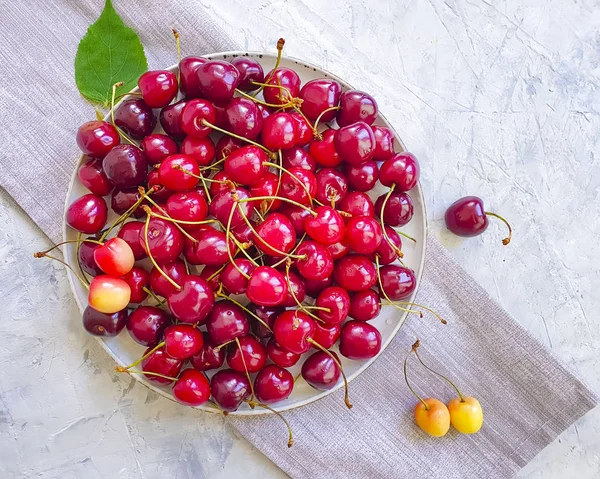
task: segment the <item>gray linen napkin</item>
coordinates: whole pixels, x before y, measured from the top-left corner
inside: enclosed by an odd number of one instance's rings
[[[591,392],[569,373],[470,278],[434,239],[429,240],[426,270],[417,300],[435,308],[451,323],[445,327],[430,318],[410,319],[380,359],[351,384],[352,412],[344,407],[340,393],[286,414],[294,429],[297,444],[287,450],[281,426],[274,417],[231,418],[240,432],[291,476],[300,478],[317,476],[365,478],[382,477],[509,477],[598,401]],[[6,189],[52,240],[60,240],[64,200],[68,182],[78,157],[73,135],[79,124],[93,116],[93,108],[77,95],[73,77],[73,61],[79,39],[101,10],[101,0],[33,2],[27,9],[21,3],[0,0],[2,39],[0,50],[4,77],[20,80],[0,83],[0,139],[4,155],[0,159],[0,185]],[[423,354],[433,366],[455,377],[465,393],[478,397],[486,413],[483,430],[475,436],[462,436],[452,432],[443,439],[429,439],[412,424],[411,411],[415,402],[403,383],[402,361],[417,335],[423,341]],[[119,11],[129,25],[134,25],[147,49],[150,68],[159,68],[175,63],[175,52],[169,27],[176,26],[185,33],[184,53],[205,53],[236,48],[233,42],[223,34],[197,2],[181,0],[177,2],[144,2],[143,9],[130,3]],[[446,400],[453,396],[451,388],[415,366],[411,377],[419,391]],[[13,120],[17,110],[27,122]]]

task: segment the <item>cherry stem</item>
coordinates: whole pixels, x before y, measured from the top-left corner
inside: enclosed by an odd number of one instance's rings
[[[217,183],[222,184],[226,184],[231,183],[231,180],[216,180],[209,178],[207,178],[202,175],[197,175],[187,170],[180,165],[173,165],[172,168],[183,172],[188,175],[198,179],[203,179],[209,182]]]
[[[277,197],[280,189],[282,174],[283,166],[282,152],[280,148],[278,151],[278,161],[279,161],[277,170],[278,172],[278,180],[276,189],[273,196]],[[273,205],[276,199],[272,199],[269,204],[268,207],[265,208],[264,213],[265,215],[269,212]]]
[[[233,235],[231,232],[231,224],[233,215],[236,207],[236,203],[234,203],[231,208],[229,216],[225,233],[226,235],[226,247],[228,255],[230,262],[237,270],[240,274],[248,280],[250,279],[250,276],[240,268],[234,260],[231,250],[229,239],[231,236],[233,239]]]
[[[345,389],[345,396],[344,400],[347,407],[350,409],[353,407],[349,399],[349,388],[347,379],[345,373],[341,364],[339,360],[328,350],[322,346],[312,338],[308,338],[307,341],[313,345],[332,358],[332,359],[340,369],[344,381]]]
[[[212,124],[205,119],[202,119],[201,122],[203,125],[211,128],[222,133],[242,141],[246,142],[255,146],[261,149],[266,152],[269,158],[275,159],[276,155],[275,153],[259,143],[231,132],[216,126]]]
[[[287,420],[277,411],[265,404],[250,400],[250,401],[246,400],[245,402],[249,404],[252,409],[257,406],[268,410],[278,416],[285,424],[288,430],[289,435],[287,444],[288,448],[292,447],[293,443],[293,436],[291,427]]]
[[[228,264],[225,264],[222,266],[213,273],[207,278],[207,282],[211,281],[213,279],[217,276],[224,270],[227,265]]]
[[[283,103],[279,105],[272,105],[282,110],[286,108],[292,107],[295,109],[302,104],[303,100],[299,98],[294,98],[290,90],[286,87],[279,84],[278,85],[272,84],[263,83],[252,81],[252,84],[260,86],[261,90],[265,88],[276,88],[286,93],[288,97],[283,97],[280,93],[279,98]]]
[[[103,242],[108,235],[112,232],[112,230],[121,224],[128,219],[131,214],[136,210],[145,199],[147,199],[152,202],[145,192],[144,187],[139,187],[138,191],[140,194],[140,198],[129,208],[114,221],[111,225],[102,235],[99,239],[100,242]],[[154,191],[152,188],[148,193]]]
[[[226,346],[236,341],[233,339],[229,341],[227,341],[213,348],[215,351],[219,351],[220,350]]]
[[[383,201],[380,216],[380,221],[382,228],[384,237],[392,249],[396,254],[399,258],[403,258],[404,255],[400,249],[393,243],[389,237],[385,227],[384,219],[384,215],[385,207],[389,199],[395,188],[396,184],[394,182],[390,188],[386,196]]]
[[[402,304],[419,307],[424,309],[428,311],[438,318],[441,323],[443,324],[447,324],[447,321],[440,315],[430,308],[424,305],[412,302],[407,302],[400,301],[396,302],[393,302],[393,305],[398,304]],[[413,313],[415,311],[409,310]],[[421,316],[422,318],[422,313]]]
[[[100,245],[101,245],[105,244],[101,242],[96,240],[88,239],[78,239],[76,240],[69,240],[58,243],[54,245],[50,248],[44,251],[35,253],[34,256],[37,257],[41,257],[50,252],[56,248],[65,244],[76,243],[80,244],[86,242],[92,243]]]
[[[296,112],[301,116],[313,132],[314,137],[322,139],[321,135],[317,132],[316,127],[316,125],[313,126],[312,124],[298,106],[294,105],[293,107]]]
[[[275,163],[269,162],[263,162],[263,166],[264,165],[278,169],[286,173],[296,180],[297,183],[303,188],[307,195],[308,196],[310,205],[312,206],[313,200],[313,199],[308,188],[299,178],[294,175],[289,171],[282,166],[279,165]]]
[[[145,286],[141,289],[154,299],[158,303],[154,306],[159,306],[165,303],[166,301],[166,299],[161,300],[155,293],[151,291],[148,287]]]
[[[414,352],[421,365],[431,372],[437,375],[442,378],[452,386],[456,391],[460,398],[460,402],[465,402],[464,397],[461,392],[458,388],[450,379],[426,365],[422,360],[418,352],[418,349],[420,345],[420,341],[418,340],[413,344],[412,348],[412,352]]]
[[[79,256],[82,243],[83,245],[82,238],[82,234],[80,231],[77,236],[77,240],[80,241],[77,245],[76,252],[77,263],[80,274],[81,272],[81,276],[85,281],[88,286],[90,284],[85,272],[84,271],[82,265],[80,260],[79,262]]]
[[[104,121],[104,118],[105,116],[103,112],[97,108],[95,108],[95,115],[97,120],[100,121]]]
[[[486,211],[485,214],[489,216],[492,216],[500,220],[505,223],[508,229],[508,236],[502,240],[502,244],[507,246],[510,242],[512,238],[512,229],[510,225],[506,219],[499,215],[495,213]]]
[[[260,100],[253,96],[243,91],[236,88],[235,91],[237,93],[241,96],[251,100],[256,103],[267,107],[274,108],[289,107],[293,106],[292,102],[288,102],[287,104],[283,105],[274,104],[270,103]]]
[[[313,216],[318,216],[318,214],[310,208],[295,201],[284,197],[264,196],[258,196],[254,197],[251,197],[238,200],[238,203],[243,203],[252,201],[267,200],[275,199],[283,201],[292,204],[309,212]]]
[[[290,252],[291,254],[295,253],[304,240],[306,236],[305,232],[302,237],[299,241]],[[282,264],[287,261],[288,258],[283,258],[271,266],[274,268],[276,268]]]
[[[144,226],[144,238],[146,250],[148,256],[150,260],[153,265],[165,279],[166,279],[178,290],[182,289],[180,285],[176,283],[173,279],[162,270],[153,257],[150,249],[148,237],[149,222],[151,217],[149,214],[146,218]]]
[[[148,214],[155,217],[177,224],[193,225],[197,225],[212,224],[218,221],[212,219],[199,221],[192,221],[180,220],[167,216],[161,215],[153,211],[149,208],[147,206],[143,206],[143,210]]]
[[[298,299],[291,284],[290,277],[289,272],[290,274],[290,265],[291,261],[288,260],[286,263],[286,280],[289,291],[293,299],[296,303],[299,309],[312,318],[322,323],[325,323],[322,319],[315,315],[304,307],[304,306]]]
[[[34,253],[34,258],[40,258],[45,257],[51,259],[60,263],[64,265],[80,282],[84,287],[89,290],[89,286],[87,282],[82,279],[74,270],[71,266],[64,261],[54,256],[50,255],[45,252]]]
[[[115,104],[115,97],[117,88],[123,86],[124,82],[118,82],[113,84],[112,88],[111,103],[111,108],[110,112],[111,116],[111,122],[118,132],[126,141],[135,146],[139,146],[134,141],[130,139],[128,135],[120,128],[115,124],[114,112]]]
[[[198,243],[198,240],[192,236],[179,225],[179,221],[175,220],[169,216],[165,216],[155,213],[147,206],[143,204],[142,208],[148,217],[156,217],[172,223],[173,223],[178,230],[188,239],[194,243]],[[190,222],[185,222],[188,223]]]
[[[342,107],[338,106],[334,106],[326,109],[321,112],[315,121],[313,128],[313,133],[315,136],[319,136],[319,134],[317,130],[319,123],[324,115],[329,112],[338,110]]]
[[[155,352],[166,344],[165,341],[162,341],[149,351],[140,358],[132,363],[128,366],[125,367],[120,365],[115,367],[115,370],[119,372],[126,372],[128,371],[139,364],[154,353]]]
[[[409,235],[401,231],[397,230],[395,231],[402,236],[403,236],[412,241],[415,243],[417,243],[417,240]],[[383,208],[382,209],[383,211]]]
[[[238,337],[236,337],[235,340],[238,350],[239,350],[241,359],[244,367],[245,373],[250,385],[251,393],[251,397],[250,401],[253,402],[255,397],[255,394],[252,380],[250,376],[244,356],[244,354]]]
[[[128,371],[123,371],[132,374],[140,374],[146,376],[154,376],[177,382],[179,378],[175,378],[170,376],[168,376],[150,371],[136,370],[126,370]]]
[[[322,307],[316,306],[307,305],[303,305],[304,308],[307,309],[324,311],[330,313],[331,313],[331,309],[329,308]]]
[[[230,233],[230,237],[235,244],[245,257],[250,261],[256,266],[258,266],[256,259],[251,256],[246,252],[246,248],[250,247],[252,243],[243,243],[245,244],[240,243],[237,239],[234,234]]]
[[[408,387],[411,392],[424,406],[426,411],[429,411],[430,409],[429,405],[424,401],[422,397],[417,394],[411,386],[408,380],[407,369],[407,364],[410,353],[409,353],[405,359],[404,362],[404,375],[405,381]]]
[[[207,166],[203,167],[200,168],[201,171],[209,169],[214,168],[225,161],[225,158],[223,158]]]
[[[403,308],[394,303],[389,297],[383,287],[380,273],[380,269],[379,256],[375,254],[375,260],[377,269],[377,273],[379,288],[384,297],[388,302],[389,304],[400,310],[404,312],[418,314],[422,318],[422,312],[409,309]]]
[[[272,328],[259,317],[248,308],[238,301],[228,296],[223,293],[220,293],[217,295],[231,302],[239,307],[262,324],[264,327],[270,331],[272,331]]]
[[[265,81],[265,83],[268,83],[273,77],[281,61],[282,52],[285,42],[284,38],[280,38],[277,43],[277,57],[275,65],[271,72],[269,76]],[[263,90],[264,86],[261,86],[258,91],[254,94],[255,97]]]
[[[179,32],[174,28],[172,28],[172,32],[176,42],[177,58],[178,64],[180,63],[181,59],[181,45]],[[179,69],[178,67],[177,74],[177,82],[179,86],[180,80],[180,74]]]

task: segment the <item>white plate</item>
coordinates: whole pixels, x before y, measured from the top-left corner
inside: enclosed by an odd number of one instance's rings
[[[425,207],[421,186],[417,185],[410,193],[414,203],[414,216],[410,223],[401,229],[417,240],[416,244],[403,240],[404,263],[415,271],[418,286],[423,270],[427,229]],[[128,365],[140,357],[146,349],[132,340],[125,329],[117,337],[105,339],[98,338],[100,343],[119,365]],[[308,404],[326,396],[344,386],[342,381],[334,388],[328,391],[317,391],[300,378],[296,383],[292,395],[287,399],[273,406],[277,411],[284,411]],[[381,315],[369,322],[379,329],[382,337],[382,345],[381,354],[397,334],[406,318],[407,313],[401,313],[392,306],[382,307]],[[345,90],[353,88],[334,75],[318,67],[296,59],[283,56],[280,66],[295,69],[304,84],[313,79],[327,77],[337,80]],[[275,63],[276,56],[271,54],[236,52],[225,52],[205,55],[206,58],[227,60],[239,56],[251,56],[261,63],[265,72],[271,71]],[[348,380],[351,381],[366,370],[380,355],[367,361],[354,361],[344,358],[340,355]],[[74,200],[89,192],[78,182],[76,169],[72,177],[66,200],[65,210]],[[77,280],[69,273],[69,281],[79,307],[83,311],[87,305],[87,292]],[[168,398],[174,400],[169,387],[158,387],[147,381],[143,376],[135,374],[136,379],[151,389]],[[404,148],[399,136],[381,113],[375,124],[383,125],[394,131],[396,137],[395,150],[401,152]],[[68,244],[65,251],[67,262],[77,270],[76,245]],[[234,414],[245,415],[254,415],[268,413],[260,408],[251,409],[245,404]],[[78,234],[63,223],[64,236],[65,240],[75,240]],[[373,199],[388,190],[380,185],[371,195]],[[304,356],[296,366],[290,369],[295,378],[299,373]],[[206,404],[197,408],[209,412],[218,412],[212,405]],[[385,104],[380,100],[380,110],[385,110]],[[174,65],[168,69],[175,71],[178,66]],[[113,215],[109,217],[109,224],[115,216]],[[155,131],[161,131],[159,123]],[[413,300],[416,291],[408,300]],[[350,398],[352,398],[352,387],[350,387]],[[110,206],[110,196],[106,202]],[[214,373],[209,370],[208,377]],[[345,407],[341,400],[340,407]],[[338,351],[337,346],[332,350]]]

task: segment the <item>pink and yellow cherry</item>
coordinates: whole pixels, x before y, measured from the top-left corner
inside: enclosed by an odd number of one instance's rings
[[[173,396],[181,403],[188,406],[197,407],[207,402],[210,398],[211,392],[210,383],[204,373],[195,369],[189,368],[182,372],[173,387]]]
[[[93,278],[89,285],[88,303],[91,307],[100,312],[108,314],[113,314],[126,308],[130,301],[131,291],[129,286],[125,280],[117,277],[106,275],[100,275]]]
[[[126,274],[133,268],[135,260],[134,253],[128,243],[119,237],[108,239],[102,246],[97,247],[94,251],[94,259],[96,263],[104,273],[114,276],[121,276]]]
[[[103,121],[89,121],[80,126],[76,136],[76,140],[79,147],[84,154],[94,158],[103,158],[109,153],[112,148],[120,143],[120,136],[115,127],[110,123]]]
[[[200,169],[195,159],[191,156],[183,154],[176,154],[168,157],[161,163],[158,170],[160,183],[167,188],[173,191],[180,191],[189,190],[195,187],[198,182],[198,177],[200,174]]]
[[[492,216],[498,218],[507,225],[509,233],[507,237],[502,240],[503,245],[509,244],[512,236],[512,230],[508,222],[502,217],[494,213],[485,210],[482,199],[475,196],[467,196],[458,200],[447,209],[445,216],[445,221],[448,229],[458,236],[469,237],[476,236],[484,232],[488,226],[488,220],[487,216]]]
[[[152,108],[162,108],[168,105],[177,96],[178,87],[177,78],[175,74],[167,70],[158,70],[156,71],[148,71],[141,75],[138,81],[138,86],[142,94],[144,101]]]

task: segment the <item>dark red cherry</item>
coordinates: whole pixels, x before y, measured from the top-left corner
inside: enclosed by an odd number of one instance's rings
[[[265,365],[267,358],[267,353],[266,349],[261,343],[251,336],[239,337],[239,344],[232,344],[229,348],[226,358],[228,366],[235,371],[254,373],[260,371]]]
[[[240,77],[240,73],[235,66],[228,62],[219,60],[211,60],[199,66],[196,70],[196,74],[198,81],[198,85],[201,95],[211,101],[222,103],[230,101],[238,84]]]
[[[373,133],[369,125],[364,122],[361,121],[342,127],[335,133],[334,140],[334,147],[344,162],[357,166],[368,160],[372,159],[375,147],[375,141]]]
[[[342,200],[338,206],[338,209],[351,215],[352,217],[357,216],[369,216],[373,217],[375,214],[375,208],[369,196],[362,192],[353,191],[347,194]]]
[[[291,221],[294,228],[297,236],[301,236],[304,232],[304,221],[312,215],[309,210],[287,203],[283,203],[281,207],[278,210],[279,213],[283,214],[288,217]]]
[[[224,364],[225,358],[225,349],[216,347],[216,345],[210,339],[208,333],[202,333],[204,338],[203,345],[200,351],[190,359],[191,362],[194,368],[200,371],[205,371],[219,368]]]
[[[200,96],[200,94],[196,72],[197,68],[208,60],[202,57],[188,56],[181,59],[179,63],[180,85],[180,89],[186,98],[195,98]]]
[[[313,122],[327,109],[337,106],[340,100],[341,90],[341,86],[337,81],[328,79],[317,79],[307,82],[301,89],[299,96],[303,101],[301,106],[301,110],[308,119]],[[336,116],[336,111],[333,110],[326,113],[321,117],[320,122],[325,123],[333,120]]]
[[[214,102],[213,105],[215,110],[215,114],[216,118],[215,119],[214,125],[222,129],[228,130],[232,129],[228,122],[226,112],[226,108],[229,102],[219,103]]]
[[[190,368],[183,371],[173,387],[173,396],[181,403],[185,405],[194,407],[199,406],[207,402],[210,398],[211,393],[210,384],[203,372]]]
[[[184,245],[184,235],[177,229],[173,223],[156,217],[152,217],[149,222],[147,236],[143,227],[140,231],[139,244],[148,255],[148,249],[146,246],[146,239],[148,244],[151,255],[157,262],[169,262],[173,261],[182,253]]]
[[[216,144],[216,148],[215,159],[220,160],[227,157],[236,150],[240,149],[244,145],[242,141],[227,135],[222,136]]]
[[[261,132],[263,121],[262,115],[254,101],[243,97],[238,97],[231,100],[226,106],[225,113],[230,130],[235,134],[251,140],[256,139]]]
[[[382,242],[383,234],[381,226],[378,220],[372,217],[366,216],[354,216],[347,222],[344,238],[346,244],[354,251],[361,254],[369,254],[375,252]]]
[[[237,258],[232,261],[234,262],[229,262],[222,271],[220,275],[220,279],[225,289],[232,294],[242,294],[246,291],[248,280],[240,271],[240,270],[249,276],[253,272],[256,267],[250,260],[243,258]]]
[[[222,192],[227,192],[231,191],[232,184],[227,181],[232,179],[225,171],[221,170],[216,173],[212,179],[217,181],[210,183],[209,190],[210,190],[210,194],[215,196]]]
[[[163,310],[159,308],[150,306],[138,306],[130,315],[127,322],[127,329],[131,337],[138,343],[147,347],[154,347],[160,342],[164,331],[171,323],[169,315]]]
[[[255,243],[256,247],[268,255],[273,256],[281,256],[280,251],[284,253],[289,253],[294,246],[296,241],[296,232],[290,219],[285,215],[278,213],[271,213],[256,227]]]
[[[226,236],[224,232],[209,227],[190,234],[198,241],[193,242],[188,238],[185,239],[184,256],[188,263],[195,265],[221,266],[225,264],[229,261],[228,244],[229,241],[229,250],[233,256],[235,250],[235,246],[232,240]]]
[[[475,196],[467,196],[458,200],[448,208],[445,214],[445,222],[448,229],[458,236],[467,237],[471,237],[476,236],[482,233],[487,229],[489,222],[485,210],[482,199]]]
[[[310,297],[316,298],[321,291],[333,284],[333,276],[332,274],[329,276],[319,280],[315,280],[304,278],[307,295],[312,296]]]
[[[87,332],[96,336],[113,337],[120,333],[127,323],[128,313],[127,308],[112,314],[101,313],[90,306],[87,306],[83,314],[83,327]]]
[[[394,135],[391,130],[385,127],[373,124],[372,129],[375,139],[375,151],[373,156],[373,160],[378,161],[384,161],[391,157],[395,153],[394,148]]]
[[[248,308],[265,323],[269,328],[257,320],[255,318],[252,323],[252,330],[257,337],[261,339],[267,339],[272,337],[272,326],[276,318],[284,309],[281,307],[273,307],[256,305],[251,303]]]
[[[277,191],[280,179],[276,174],[267,171],[263,177],[257,182],[251,186],[249,190],[252,197],[276,196]],[[280,207],[282,202],[279,200],[264,200],[261,202],[256,201],[272,212],[278,210]]]
[[[94,251],[100,246],[96,243],[87,242],[83,242],[79,245],[78,260],[80,265],[84,272],[92,276],[96,276],[103,273],[96,263],[94,257]],[[90,237],[89,239],[97,240],[97,238]]]
[[[301,115],[297,111],[293,111],[289,113],[295,123],[296,129],[296,146],[301,147],[305,146],[309,144],[313,138],[313,131],[311,127]]]
[[[314,139],[309,146],[309,151],[319,165],[323,167],[337,167],[343,162],[335,147],[334,142],[334,137],[337,130],[331,129],[321,132],[321,139]]]
[[[315,324],[314,320],[305,313],[298,310],[288,310],[279,315],[275,321],[273,328],[274,337],[278,344],[288,350],[297,354],[302,354],[310,349],[311,345],[310,339],[314,336]]]
[[[176,103],[167,106],[162,109],[159,116],[160,123],[166,134],[176,140],[181,140],[185,137],[186,133],[183,131],[181,122],[182,112],[187,103],[187,100],[181,100]]]
[[[76,200],[68,207],[66,217],[66,223],[72,228],[83,233],[89,234],[93,234],[97,233],[105,226],[107,218],[108,211],[106,203],[102,197],[92,194],[86,194]]]
[[[334,278],[337,284],[347,291],[360,291],[367,290],[374,286],[377,282],[377,271],[374,265],[366,256],[358,255],[348,255],[336,262],[334,270]]]
[[[305,256],[305,258],[296,260],[296,267],[301,276],[308,279],[317,280],[323,279],[331,275],[334,267],[333,259],[326,247],[319,243],[309,240],[302,243],[297,249],[295,254],[301,256]]]
[[[195,159],[199,166],[208,166],[215,160],[215,147],[210,137],[200,138],[189,136],[183,140],[181,147],[181,153],[191,156]]]
[[[120,137],[115,127],[110,123],[103,121],[89,121],[80,126],[76,136],[76,140],[79,147],[84,154],[94,158],[104,158],[114,147],[120,143]]]
[[[296,123],[289,113],[281,112],[270,115],[270,116],[264,120],[261,133],[262,143],[267,149],[275,150],[292,148],[296,143]]]
[[[167,188],[173,191],[182,191],[194,188],[198,182],[197,176],[200,175],[200,169],[198,164],[194,158],[188,155],[182,154],[176,154],[168,157],[161,163],[158,170],[160,183]]]
[[[151,169],[148,174],[147,185],[148,183],[148,189],[153,188],[152,198],[157,202],[164,203],[174,192],[163,186],[160,182],[159,177],[159,173],[157,169]]]
[[[197,222],[205,220],[208,212],[208,206],[204,198],[198,193],[193,190],[188,192],[181,192],[175,193],[168,198],[166,205],[166,210],[169,216],[177,220],[193,222]],[[198,225],[189,225],[181,223],[180,226],[187,231],[193,231],[198,229]]]
[[[78,174],[78,178],[82,185],[88,189],[92,193],[99,196],[105,196],[109,194],[113,188],[113,186],[108,179],[104,172],[101,159],[90,159],[79,167]]]
[[[232,412],[238,409],[241,404],[251,396],[251,386],[245,374],[229,369],[225,369],[217,372],[211,379],[210,385],[213,398],[220,408],[226,411]]]
[[[355,320],[366,321],[373,319],[379,315],[381,309],[381,305],[379,295],[371,289],[357,292],[352,295],[350,301],[350,305],[349,316]]]
[[[287,282],[285,278],[280,272],[269,266],[260,266],[252,272],[246,291],[246,295],[250,301],[258,305],[269,306],[277,306],[283,302],[287,293]]]
[[[231,62],[239,72],[239,80],[237,88],[246,92],[250,92],[258,89],[258,86],[253,84],[253,82],[260,83],[264,83],[264,72],[260,63],[252,58],[241,56],[233,59]]]
[[[381,334],[374,326],[369,323],[361,321],[349,321],[342,327],[342,331],[340,337],[340,353],[349,359],[358,360],[370,359],[377,355],[381,349]]]
[[[388,298],[394,301],[404,299],[410,296],[414,291],[416,287],[416,278],[412,270],[402,266],[393,264],[384,266],[379,269],[379,273],[383,290],[386,294]],[[383,293],[379,295],[383,297]]]
[[[142,196],[136,187],[122,188],[117,188],[112,191],[111,198],[111,208],[116,214],[121,215],[131,208]],[[136,218],[139,218],[145,214],[140,205],[133,211],[131,215]]]
[[[250,325],[245,313],[240,307],[228,301],[218,301],[215,305],[206,322],[209,336],[213,344],[220,345],[233,340],[236,338],[246,336],[250,329]]]
[[[385,186],[391,187],[393,184],[397,191],[407,192],[416,186],[419,180],[420,172],[419,164],[416,158],[412,153],[406,152],[402,152],[394,155],[388,159],[382,164],[379,175],[381,183]]]
[[[234,181],[239,184],[246,185],[252,185],[259,181],[264,176],[269,168],[263,163],[268,162],[268,158],[264,150],[252,145],[248,145],[233,151],[226,159],[224,165],[224,172]]]
[[[171,294],[176,292],[177,288],[166,279],[156,268],[152,268],[150,275],[150,286],[153,292],[158,295],[166,298]],[[171,278],[177,284],[181,284],[181,280],[187,273],[185,263],[181,260],[178,259],[174,261],[165,263],[158,263],[163,272]]]
[[[302,303],[306,296],[306,290],[304,281],[295,271],[291,270],[286,274],[284,266],[280,266],[279,269],[281,273],[285,275],[288,282],[288,290],[285,298],[280,305],[283,307],[291,307],[296,306],[298,302]],[[291,294],[293,290],[294,295]]]
[[[135,187],[144,183],[147,177],[147,163],[143,153],[138,147],[131,145],[117,145],[107,154],[103,160],[103,169],[110,182],[117,188]]]
[[[164,332],[165,350],[168,355],[174,358],[183,360],[187,359],[196,354],[200,351],[203,345],[203,334],[195,327],[188,324],[176,324],[166,328]]]
[[[266,83],[274,86],[265,87],[263,91],[265,101],[270,104],[281,105],[288,103],[293,98],[298,97],[301,82],[300,78],[296,72],[288,68],[282,67],[270,72],[264,77],[269,80]]]
[[[152,108],[162,108],[169,104],[176,97],[178,90],[178,86],[177,77],[174,73],[167,70],[157,70],[155,71],[148,71],[141,75],[138,81],[138,86],[146,103]]]
[[[280,196],[290,199],[304,205],[310,204],[311,198],[315,196],[317,184],[316,179],[312,172],[299,168],[292,168],[283,173],[280,186]]]
[[[161,163],[166,158],[171,155],[175,154],[179,152],[179,147],[175,141],[167,135],[161,134],[151,134],[143,138],[140,144],[140,147],[143,151],[148,163],[153,165]]]
[[[167,303],[174,317],[183,322],[190,323],[202,322],[206,319],[213,309],[214,303],[214,294],[212,289],[205,280],[198,276],[194,275],[184,275],[179,282],[181,289],[171,294],[167,297]]]
[[[321,244],[326,246],[334,244],[339,242],[343,239],[345,231],[345,225],[342,216],[333,208],[329,206],[320,206],[315,209],[316,216],[310,216],[306,218],[304,226],[305,230],[309,237]]]
[[[156,119],[151,107],[141,98],[134,98],[123,101],[116,109],[115,114],[115,124],[126,133],[133,138],[141,138],[151,134],[156,124]]]
[[[251,217],[257,202],[249,202],[237,203],[236,200],[241,200],[249,198],[250,194],[246,189],[239,187],[232,190],[230,185],[227,190],[222,191],[218,193],[210,191],[215,195],[209,207],[210,214],[216,218],[224,225],[230,224],[232,228],[240,225],[245,224],[244,217],[249,218]],[[231,221],[228,220],[231,215]],[[219,175],[215,175],[215,179]]]
[[[314,388],[318,390],[330,390],[338,383],[341,373],[340,369],[332,357],[322,351],[317,351],[307,358],[302,367],[301,373],[306,382]]]
[[[328,246],[327,248],[331,254],[334,261],[335,261],[345,256],[350,253],[350,248],[345,244],[343,240]]]
[[[202,122],[205,120],[211,124],[215,124],[216,114],[213,104],[206,100],[202,99],[193,99],[188,101],[182,110],[180,119],[181,123],[181,128],[184,133],[190,136],[201,138],[208,136],[213,129]]]
[[[379,169],[374,160],[369,160],[357,166],[349,164],[345,165],[344,170],[349,186],[355,190],[365,192],[371,190],[376,184],[379,177]]]
[[[279,345],[273,337],[272,337],[267,344],[267,350],[269,358],[277,365],[281,367],[291,367],[295,365],[299,360],[301,356],[300,354],[297,354],[287,350]]]
[[[323,348],[328,349],[332,347],[335,344],[339,337],[341,332],[341,324],[333,324],[327,323],[315,322],[315,330],[313,338],[315,342],[322,346]],[[317,348],[313,344],[313,348]]]
[[[219,289],[221,283],[220,280],[220,270],[221,266],[211,266],[205,265],[201,272],[199,274],[200,277],[208,282],[209,286],[215,291]]]
[[[383,218],[384,223],[391,226],[403,226],[410,222],[414,213],[414,207],[411,197],[406,193],[393,191],[391,194],[386,203]],[[381,218],[381,212],[386,194],[379,196],[375,204],[375,214],[377,218]]]
[[[148,293],[143,289],[148,287],[149,283],[149,273],[143,268],[135,265],[129,272],[122,276],[122,278],[129,286],[131,290],[130,303],[134,303],[137,304],[143,302],[148,297]]]
[[[317,186],[316,193],[316,199],[325,204],[338,203],[345,197],[348,191],[348,182],[345,176],[335,168],[325,167],[320,170],[316,175]]]
[[[385,235],[380,245],[373,254],[369,255],[369,259],[375,263],[375,256],[378,255],[378,260],[380,265],[392,264],[398,257],[397,251],[401,250],[402,246],[402,242],[400,236],[394,229],[389,226],[385,226],[385,230],[387,234],[387,240]],[[390,245],[390,240],[391,242],[395,248]]]
[[[181,360],[173,358],[166,353],[164,347],[162,347],[155,351],[145,359],[141,363],[143,371],[156,373],[170,377],[177,377],[181,370],[183,363]],[[151,375],[145,375],[145,378],[152,383],[163,385],[170,384],[172,380],[157,376]],[[143,354],[148,354],[151,350],[150,348]]]
[[[318,296],[315,305],[321,308],[326,308],[316,310],[316,314],[325,322],[333,324],[338,324],[344,321],[348,314],[350,306],[350,298],[347,292],[342,288],[336,286],[332,286],[323,290]]]
[[[301,168],[315,173],[316,169],[316,162],[312,156],[307,151],[300,147],[295,147],[281,151],[282,155],[283,167],[287,169],[294,168]]]
[[[364,92],[356,90],[349,90],[341,94],[340,103],[340,110],[338,110],[336,119],[339,126],[343,127],[359,121],[366,122],[369,126],[374,122],[378,114],[378,109],[376,101],[368,94]]]
[[[254,389],[257,399],[261,402],[267,404],[277,403],[288,398],[292,392],[294,385],[294,377],[289,371],[276,365],[266,365],[258,374],[255,379],[254,385]]]

